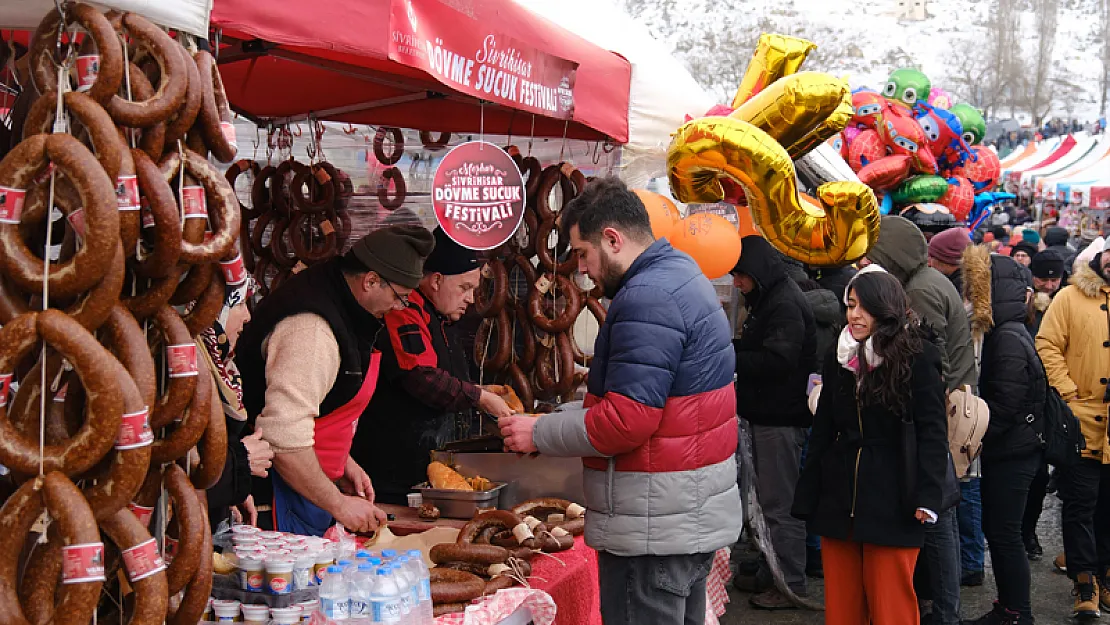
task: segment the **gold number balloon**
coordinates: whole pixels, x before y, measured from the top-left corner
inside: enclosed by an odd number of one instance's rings
[[[867,186],[857,181],[826,182],[817,188],[817,198],[799,195],[793,162],[786,149],[770,135],[747,121],[730,117],[707,117],[689,121],[678,130],[668,151],[668,168],[670,183],[676,198],[683,202],[709,203],[719,201],[725,196],[721,177],[730,179],[743,187],[755,222],[769,242],[789,256],[810,265],[834,265],[852,262],[865,254],[878,236],[879,215],[874,194]]]
[[[843,129],[854,113],[850,91],[847,84],[827,74],[812,72],[804,72],[781,78],[741,105],[729,116],[751,123],[770,135],[786,149],[792,159],[798,159]]]
[[[817,47],[815,43],[802,39],[784,35],[764,33],[760,36],[755,53],[746,70],[732,104],[734,110],[780,78],[796,73],[809,53]]]

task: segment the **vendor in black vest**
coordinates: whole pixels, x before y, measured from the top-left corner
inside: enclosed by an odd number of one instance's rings
[[[345,256],[320,263],[292,277],[261,302],[238,340],[236,360],[242,379],[244,405],[250,419],[254,419],[275,452],[272,475],[274,528],[305,535],[322,535],[334,519],[353,531],[373,531],[386,517],[374,504],[374,489],[366,472],[350,456],[352,439],[360,416],[375,392],[381,354],[374,347],[386,312],[405,308],[409,294],[421,282],[423,262],[435,244],[430,232],[418,226],[397,226],[375,231],[355,243]]]
[[[452,324],[460,319],[474,300],[474,292],[479,283],[481,265],[475,252],[459,245],[438,228],[435,232],[435,249],[427,259],[418,289],[410,295],[408,308],[385,315],[387,335],[379,338],[378,345],[382,352],[381,376],[382,382],[359,423],[351,453],[353,458],[366,469],[374,483],[378,500],[384,503],[405,504],[413,486],[427,480],[426,473],[431,451],[454,439],[457,420],[476,408],[497,417],[513,414],[502,399],[472,383],[469,372],[469,357],[453,331]]]

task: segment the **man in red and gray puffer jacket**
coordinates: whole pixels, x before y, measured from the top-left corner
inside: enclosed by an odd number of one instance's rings
[[[737,422],[733,375],[735,365],[728,321],[712,285],[688,255],[653,237],[649,217],[641,201],[617,179],[595,180],[560,212],[562,231],[568,233],[580,265],[613,302],[597,338],[584,409],[552,413],[541,418],[514,416],[500,420],[507,447],[515,451],[583,457],[587,543],[598,550],[601,610],[605,623],[702,624],[705,610],[705,581],[715,550],[736,542],[743,521],[736,477]]]

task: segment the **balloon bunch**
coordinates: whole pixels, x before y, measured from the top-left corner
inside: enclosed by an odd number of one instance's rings
[[[656,238],[667,238],[673,247],[690,255],[710,281],[725,276],[737,264],[741,251],[741,236],[736,227],[723,217],[710,213],[693,214],[683,219],[676,205],[665,196],[647,190],[634,190],[647,209],[651,222],[653,233]]]
[[[981,112],[967,104],[952,104],[952,99],[944,90],[933,87],[927,76],[915,69],[901,68],[891,73],[882,93],[865,88],[857,89],[851,95],[853,114],[845,129],[829,141],[864,182],[881,198],[883,214],[896,211],[926,229],[948,227],[958,222],[968,224],[981,223],[988,214],[992,204],[1001,199],[990,193],[998,183],[1001,172],[996,152],[981,144],[986,128]]]
[[[704,117],[687,121],[675,134],[668,151],[668,174],[673,195],[682,202],[747,202],[754,223],[769,242],[786,255],[811,265],[837,265],[851,262],[863,256],[878,237],[879,211],[874,193],[847,168],[832,148],[823,144],[847,126],[854,112],[848,84],[824,73],[797,71],[815,44],[793,37],[763,34],[731,107],[717,106]]]

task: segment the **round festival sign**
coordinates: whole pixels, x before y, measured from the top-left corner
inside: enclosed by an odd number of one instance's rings
[[[476,250],[486,250],[496,248],[510,239],[522,222],[525,205],[525,186],[519,170],[510,156],[496,145],[478,140],[459,145],[446,154],[438,166],[433,180],[432,199],[437,222],[449,237],[464,247]]]

